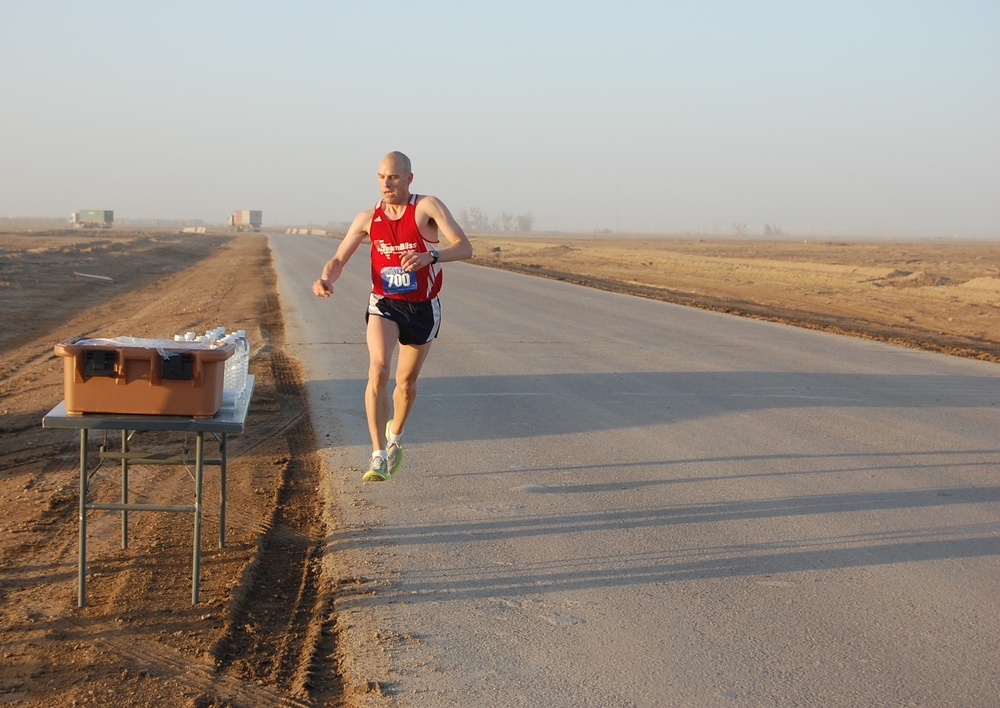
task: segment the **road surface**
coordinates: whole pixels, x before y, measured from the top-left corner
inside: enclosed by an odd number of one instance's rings
[[[363,316],[369,286],[367,254],[359,250],[329,301],[313,297],[309,287],[338,242],[323,237],[271,234],[289,349],[306,372],[312,417],[330,473],[323,491],[330,513],[329,569],[340,582],[336,605],[345,672],[353,682],[370,682],[370,705],[461,706],[995,705],[1000,686],[1000,366],[666,304],[464,264],[445,265],[442,330],[424,370],[415,411],[405,430],[405,468],[389,483],[364,485],[359,480],[370,452],[362,399],[367,368]]]

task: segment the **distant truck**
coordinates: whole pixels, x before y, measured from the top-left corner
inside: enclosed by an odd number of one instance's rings
[[[70,220],[72,225],[76,228],[111,228],[113,223],[113,211],[109,210],[82,210],[72,214]]]
[[[231,230],[240,231],[250,231],[259,232],[262,224],[262,212],[259,210],[235,210],[229,218],[229,225]]]

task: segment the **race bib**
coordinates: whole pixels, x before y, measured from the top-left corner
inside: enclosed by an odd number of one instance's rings
[[[396,266],[382,268],[381,273],[383,292],[387,295],[391,295],[411,292],[417,290],[417,279],[415,273],[406,271],[401,267]]]

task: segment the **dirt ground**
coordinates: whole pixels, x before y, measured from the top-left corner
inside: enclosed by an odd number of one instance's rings
[[[0,530],[0,704],[125,706],[146,705],[213,706],[347,705],[338,674],[332,610],[335,586],[318,575],[324,536],[316,493],[320,472],[296,366],[283,354],[283,331],[266,237],[112,233],[0,234],[0,352],[0,501],[4,509]],[[218,549],[218,468],[206,468],[200,604],[191,605],[192,515],[144,512],[130,513],[129,548],[121,549],[118,513],[89,512],[87,607],[76,607],[79,433],[40,428],[41,419],[62,397],[62,359],[53,355],[53,344],[78,336],[163,337],[217,326],[247,330],[256,382],[245,435],[229,437],[226,548]],[[138,500],[160,504],[191,504],[194,486],[184,467],[131,467],[130,490]],[[91,478],[91,501],[114,501],[119,491],[117,465],[104,465]],[[132,449],[175,453],[194,442],[177,435],[146,433],[132,441]],[[90,465],[96,467],[97,441],[90,446]],[[207,457],[217,456],[217,448],[206,442]],[[112,278],[114,283],[75,274]]]
[[[296,365],[284,353],[283,327],[265,236],[113,232],[62,232],[0,234],[0,415],[0,503],[0,705],[351,706],[353,697],[374,689],[341,681],[336,640],[337,579],[321,577],[320,557],[325,535],[315,491],[323,475]],[[1000,243],[807,242],[746,240],[535,237],[473,236],[479,263],[752,316],[775,319],[1000,362]],[[89,513],[87,607],[76,606],[76,576],[79,438],[76,431],[41,429],[41,417],[63,398],[62,360],[53,354],[53,344],[78,336],[160,337],[217,326],[248,330],[256,385],[245,435],[231,437],[225,549],[217,548],[217,474],[206,472],[200,604],[191,606],[191,521],[188,515],[147,512],[131,514],[128,549],[121,549],[118,514]],[[193,488],[185,469],[133,467],[130,489],[149,503],[189,503]],[[117,469],[103,466],[91,476],[91,500],[111,500],[118,494]],[[165,434],[144,434],[132,446],[172,453],[187,442]]]

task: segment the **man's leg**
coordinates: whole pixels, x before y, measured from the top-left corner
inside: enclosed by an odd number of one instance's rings
[[[422,345],[400,345],[399,358],[397,364],[396,383],[393,395],[392,431],[394,435],[401,434],[416,398],[418,376],[431,347],[432,341]]]
[[[369,353],[369,370],[365,398],[365,405],[369,430],[374,450],[386,450],[385,428],[390,414],[389,382],[391,358],[397,342],[399,330],[395,323],[381,316],[369,315],[366,336]]]

